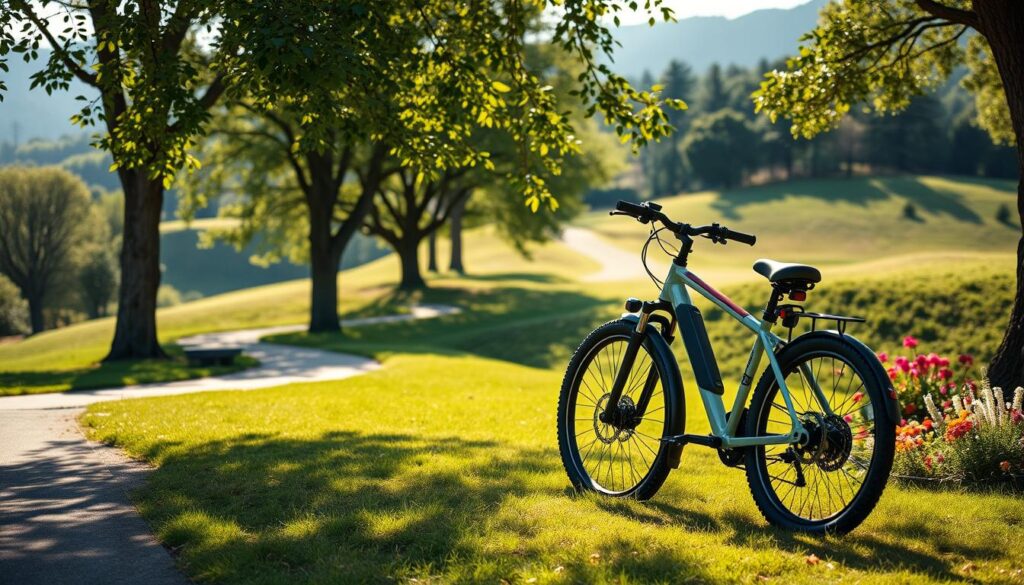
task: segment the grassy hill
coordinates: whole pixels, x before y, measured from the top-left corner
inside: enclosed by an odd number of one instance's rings
[[[273,340],[373,355],[386,364],[381,371],[345,381],[294,385],[254,392],[224,392],[97,404],[82,419],[95,438],[117,444],[158,467],[137,499],[140,510],[191,579],[217,583],[371,582],[647,583],[664,582],[821,583],[841,580],[860,583],[1019,582],[1024,551],[990,544],[1024,538],[1024,502],[1014,495],[930,491],[891,485],[867,523],[843,539],[813,539],[768,529],[756,511],[741,473],[721,466],[714,451],[688,446],[681,465],[651,503],[571,496],[559,462],[554,434],[556,397],[567,355],[588,329],[619,314],[626,295],[653,296],[655,288],[647,282],[589,283],[580,280],[598,265],[557,243],[540,248],[533,263],[518,258],[490,233],[476,230],[467,236],[469,277],[436,276],[427,292],[407,298],[390,292],[398,267],[390,257],[342,274],[342,309],[348,313],[391,312],[414,300],[457,303],[465,312],[435,320],[351,329],[340,335],[288,335]],[[862,313],[872,320],[850,331],[887,350],[905,334],[921,336],[927,350],[967,350],[984,355],[998,340],[1012,290],[1012,231],[995,232],[994,209],[1008,194],[1002,185],[924,178],[883,180],[887,195],[856,199],[874,181],[821,182],[824,194],[815,197],[807,184],[728,194],[685,195],[665,201],[673,214],[689,213],[694,221],[722,220],[760,235],[759,248],[699,246],[693,266],[748,307],[761,304],[768,285],[748,269],[751,260],[761,254],[797,260],[812,256],[825,266],[825,282],[810,295],[809,307]],[[160,323],[166,340],[192,332],[302,320],[306,305],[306,284],[299,281],[221,295],[160,312]],[[54,332],[12,347],[0,347],[0,360],[28,371],[55,363],[85,363],[101,354],[111,327],[106,320]],[[971,214],[920,210],[928,230],[901,223],[900,209],[921,185],[952,198]],[[725,378],[734,378],[745,347],[726,323],[706,312]],[[583,222],[628,249],[637,249],[645,228],[621,218],[593,215]],[[688,433],[709,428],[686,368]],[[814,216],[824,210],[838,211],[819,223]]]

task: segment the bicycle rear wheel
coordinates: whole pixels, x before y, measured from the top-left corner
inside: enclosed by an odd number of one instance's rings
[[[750,448],[747,453],[746,471],[749,486],[760,511],[770,523],[791,530],[822,533],[845,533],[859,525],[873,510],[886,484],[893,462],[895,447],[895,421],[890,420],[886,406],[887,390],[871,372],[864,356],[839,335],[823,336],[794,341],[779,354],[779,361],[798,417],[810,436],[806,442],[796,445],[773,445]],[[789,433],[792,421],[775,377],[769,369],[762,377],[752,398],[747,425],[747,436]]]
[[[589,334],[572,357],[564,378],[559,402],[558,421],[558,436],[563,465],[574,487],[617,497],[650,498],[657,492],[673,465],[671,451],[679,448],[664,444],[661,438],[682,433],[682,391],[674,386],[670,351],[652,327],[640,348],[626,382],[619,405],[629,423],[618,426],[600,421],[600,416],[607,408],[614,378],[620,367],[635,321],[619,320],[607,323]],[[644,413],[638,412],[644,387],[654,385]]]

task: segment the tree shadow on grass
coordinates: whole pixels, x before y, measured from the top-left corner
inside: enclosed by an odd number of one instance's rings
[[[192,577],[229,582],[383,582],[438,575],[476,582],[513,581],[523,566],[539,562],[551,552],[532,537],[552,519],[530,513],[528,503],[536,496],[560,497],[561,489],[545,478],[561,470],[549,451],[511,447],[494,441],[395,434],[367,434],[338,431],[309,439],[253,434],[188,446],[160,442],[146,454],[161,463],[146,487],[137,494],[140,508],[156,527],[159,538],[177,554]],[[629,546],[602,542],[607,551],[603,574],[624,575],[642,581],[654,578],[671,579],[680,573],[707,580],[701,569],[667,553],[654,564],[622,554]],[[570,575],[592,576],[596,570],[585,558],[568,558],[562,563]]]
[[[728,219],[741,219],[744,206],[783,200],[787,198],[811,198],[833,203],[843,203],[864,206],[894,197],[905,199],[927,213],[947,216],[971,223],[981,223],[981,217],[964,203],[964,197],[956,192],[933,189],[915,177],[890,177],[865,180],[844,181],[840,180],[809,180],[788,182],[724,192],[712,203],[712,208]]]

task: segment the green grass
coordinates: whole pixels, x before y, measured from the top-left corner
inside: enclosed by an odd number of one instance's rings
[[[409,298],[386,293],[398,270],[390,258],[342,275],[343,297],[355,311],[385,309],[416,301],[458,304],[465,312],[434,320],[350,329],[339,335],[283,335],[276,341],[376,356],[386,366],[378,372],[338,382],[293,385],[255,392],[223,392],[96,404],[82,418],[92,437],[115,444],[157,466],[147,486],[135,495],[140,510],[189,577],[201,582],[236,583],[352,582],[509,583],[847,582],[864,583],[970,582],[1019,583],[1024,579],[1024,552],[1010,544],[1024,537],[1024,501],[1013,494],[926,490],[892,484],[867,522],[848,537],[819,539],[771,530],[757,514],[741,472],[723,467],[713,451],[688,446],[681,466],[648,504],[570,494],[556,449],[555,410],[562,369],[573,346],[594,326],[621,313],[622,297],[654,295],[650,283],[581,283],[594,264],[558,245],[543,247],[532,264],[517,258],[489,235],[474,234],[469,241],[471,278],[431,277],[432,290]],[[673,198],[667,208],[759,233],[759,247],[714,248],[701,240],[691,267],[751,309],[763,303],[769,288],[748,267],[761,255],[822,262],[826,279],[810,296],[808,308],[864,314],[870,322],[850,330],[879,348],[892,350],[905,333],[921,337],[928,351],[972,351],[984,359],[998,343],[1012,291],[1014,233],[994,231],[994,207],[1006,194],[1002,185],[928,178],[884,180],[879,195],[855,196],[868,181],[776,186],[725,204],[717,193]],[[303,302],[280,289],[249,291],[268,308],[247,313],[226,295],[216,310],[196,303],[193,315],[173,314],[179,330],[284,319]],[[738,327],[704,311],[726,379],[735,379],[750,340],[737,338]],[[917,205],[929,229],[919,231],[885,215],[908,199],[949,190],[973,215],[955,219],[962,209],[943,199],[948,212]],[[645,229],[625,220],[594,215],[583,220],[614,241],[637,250]],[[677,345],[688,395],[688,433],[708,430],[681,347]]]
[[[557,583],[745,582],[814,583],[824,580],[869,583],[962,581],[1019,583],[1024,552],[1009,544],[1024,537],[1024,501],[1012,496],[925,491],[891,486],[867,523],[847,538],[822,540],[788,534],[767,527],[752,504],[742,473],[721,466],[713,452],[693,446],[653,502],[643,503],[570,495],[555,444],[555,406],[560,373],[466,355],[397,355],[378,373],[333,384],[294,385],[260,392],[206,394],[95,405],[83,419],[95,438],[115,443],[159,466],[146,488],[136,494],[138,506],[188,575],[201,582],[236,583],[408,582]],[[690,408],[690,431],[707,430],[698,409]],[[817,566],[805,563],[809,553],[823,559]]]

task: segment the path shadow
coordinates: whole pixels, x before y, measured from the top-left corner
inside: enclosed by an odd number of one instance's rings
[[[0,582],[24,585],[51,583],[82,584],[125,582],[186,585],[186,580],[173,568],[173,562],[151,536],[148,526],[135,512],[126,495],[127,490],[140,486],[147,471],[140,463],[115,463],[98,461],[92,447],[78,438],[50,440],[15,463],[0,465]],[[50,420],[39,424],[54,425]]]
[[[981,217],[972,209],[965,204],[963,196],[955,192],[933,189],[916,177],[889,177],[866,180],[802,180],[727,191],[722,192],[712,204],[712,208],[727,219],[742,219],[745,206],[783,200],[789,198],[811,198],[833,203],[842,203],[863,206],[897,197],[912,203],[924,213],[942,215],[971,223],[981,223]]]

